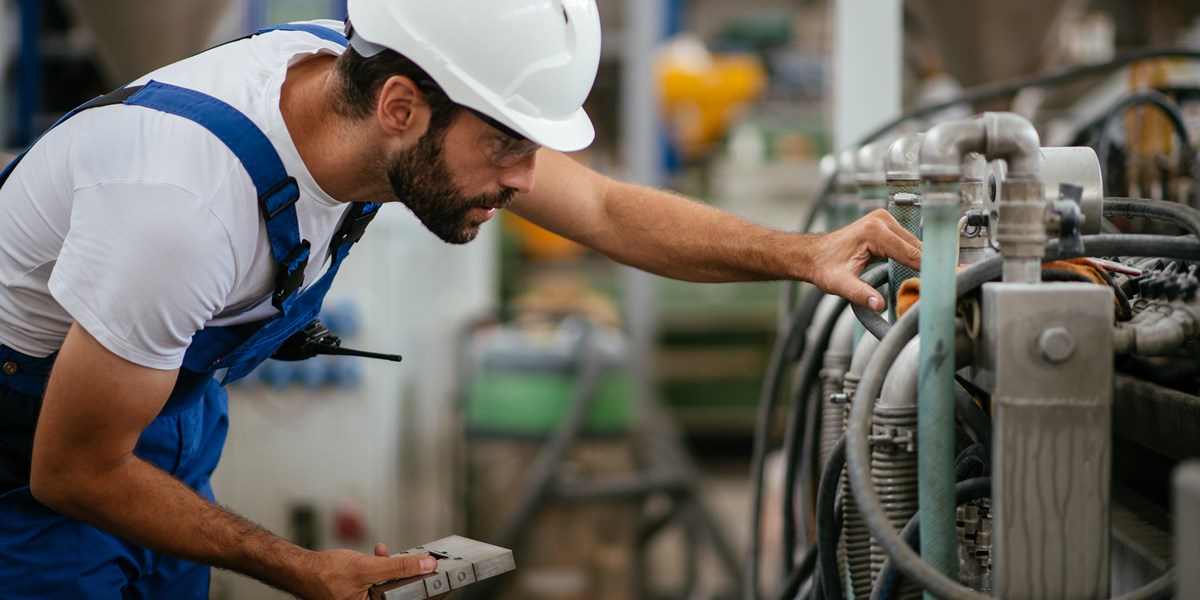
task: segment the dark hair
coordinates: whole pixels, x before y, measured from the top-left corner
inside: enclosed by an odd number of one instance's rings
[[[371,57],[363,57],[351,45],[338,57],[334,68],[339,79],[338,97],[334,103],[335,110],[341,115],[353,118],[362,118],[371,114],[375,109],[379,93],[385,81],[390,77],[400,75],[412,79],[424,94],[431,110],[430,132],[438,132],[444,130],[458,113],[460,109],[421,67],[406,57],[391,50],[385,50]]]

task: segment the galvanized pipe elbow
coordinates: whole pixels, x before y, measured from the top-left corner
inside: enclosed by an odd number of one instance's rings
[[[919,164],[920,154],[924,134],[915,133],[902,136],[890,145],[884,159],[885,173],[885,179],[889,184],[920,180]]]
[[[1013,113],[988,112],[972,119],[938,124],[929,130],[922,139],[920,154],[920,171],[922,180],[934,180],[951,181],[961,179],[963,175],[962,163],[967,153],[976,152],[983,154],[988,160],[1003,159],[1008,163],[1009,176],[1015,178],[1035,178],[1040,175],[1041,167],[1040,137],[1031,123],[1022,117]]]
[[[1026,119],[1014,113],[1002,112],[989,112],[982,115],[986,128],[986,147],[984,152],[988,159],[1003,159],[1007,162],[1009,178],[1038,178],[1041,173],[1042,157],[1040,147],[1040,136],[1032,124]]]
[[[931,128],[924,136],[921,141],[919,161],[919,171],[921,180],[946,181],[957,181],[961,179],[963,157],[969,152],[984,152],[986,148],[988,128],[981,116],[966,120],[941,123]]]
[[[857,154],[857,182],[860,187],[867,186],[883,186],[887,184],[885,160],[892,142],[890,138],[868,144],[860,148]]]

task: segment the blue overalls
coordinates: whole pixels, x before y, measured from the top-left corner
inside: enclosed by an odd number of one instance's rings
[[[196,333],[185,355],[175,386],[159,416],[143,431],[134,453],[175,476],[209,500],[213,499],[210,478],[220,456],[228,425],[227,397],[222,385],[243,377],[277,350],[281,343],[313,320],[343,260],[377,211],[378,204],[354,203],[330,244],[330,265],[325,273],[304,291],[299,291],[309,257],[309,242],[300,238],[295,206],[300,191],[266,136],[246,116],[224,102],[195,91],[152,81],[144,86],[122,89],[83,105],[65,116],[59,123],[84,109],[116,104],[145,107],[189,118],[212,132],[238,157],[254,183],[276,266],[275,289],[271,300],[280,313],[262,322],[224,328],[208,327]],[[0,598],[208,598],[210,568],[159,554],[45,508],[32,497],[28,485],[32,438],[43,393],[55,355],[36,359],[0,345],[0,497]],[[345,38],[326,28],[309,25],[287,25],[265,30],[299,30],[346,45]],[[20,156],[0,174],[0,186],[20,160]]]

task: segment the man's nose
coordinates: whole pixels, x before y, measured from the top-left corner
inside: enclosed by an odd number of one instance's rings
[[[503,169],[499,182],[503,187],[514,189],[521,193],[527,193],[533,190],[535,179],[535,172],[537,151],[523,158],[513,166]]]

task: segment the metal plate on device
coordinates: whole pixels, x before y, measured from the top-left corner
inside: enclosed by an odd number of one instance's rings
[[[426,575],[379,584],[370,589],[370,600],[424,600],[515,569],[515,563],[511,550],[459,536],[450,536],[445,538],[392,555],[392,557],[430,555],[438,559],[438,570]]]

